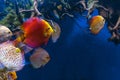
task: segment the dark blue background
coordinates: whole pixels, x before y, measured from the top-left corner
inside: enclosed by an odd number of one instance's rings
[[[46,47],[45,46],[46,49],[49,53],[51,57],[51,59],[49,63],[45,66],[39,69],[33,69],[30,65],[26,65],[22,71],[17,72],[18,76],[18,80],[120,80],[120,45],[116,45],[113,43],[108,41],[108,38],[111,36],[107,28],[107,22],[104,27],[98,35],[92,35],[88,29],[89,26],[88,26],[86,18],[77,13],[74,13],[75,17],[73,18],[66,16],[60,22],[60,24],[62,32],[58,42],[54,43],[51,42],[51,39]],[[97,15],[99,11],[95,10],[93,14],[93,15]]]

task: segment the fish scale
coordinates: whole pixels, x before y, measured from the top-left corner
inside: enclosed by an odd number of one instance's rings
[[[21,52],[19,52],[15,51],[19,48],[17,48],[12,44],[9,42],[6,43],[6,42],[2,44],[0,44],[0,62],[9,70],[13,70],[17,71],[21,69],[22,69],[22,68],[24,65],[24,59]]]

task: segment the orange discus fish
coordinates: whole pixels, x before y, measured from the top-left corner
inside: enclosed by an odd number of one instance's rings
[[[8,72],[8,77],[9,79],[7,80],[11,79],[9,80],[16,80],[17,79],[17,75],[15,71],[11,71],[13,72]]]
[[[105,20],[102,16],[98,15],[93,17],[92,18],[90,21],[90,29],[91,33],[96,34],[98,34],[103,27],[104,27],[105,21]]]
[[[53,30],[51,26],[50,26],[48,22],[42,19],[36,18],[38,17],[34,17],[27,20],[27,21],[23,23],[22,27],[24,34],[25,39],[24,40],[23,42],[29,46],[33,48],[39,47],[40,46],[44,44],[47,44],[48,41],[53,32]]]

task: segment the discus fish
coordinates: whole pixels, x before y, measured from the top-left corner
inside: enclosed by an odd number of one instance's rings
[[[55,43],[59,38],[61,33],[61,29],[59,25],[55,22],[53,22],[53,26],[54,32],[52,34],[52,41]]]
[[[36,18],[38,17],[34,17],[27,20],[27,21],[23,23],[22,28],[22,29],[24,33],[25,38],[23,42],[29,46],[33,48],[35,48],[45,44],[47,44],[48,41],[53,32],[53,30],[51,26],[50,26],[48,22],[42,19]]]
[[[0,43],[4,42],[10,39],[12,35],[12,33],[9,28],[5,27],[7,26],[0,25]]]
[[[42,48],[37,48],[39,49],[35,49],[34,54],[31,55],[30,59],[31,63],[34,68],[41,68],[39,67],[43,66],[49,62],[50,58],[50,57],[47,51]]]
[[[102,16],[98,15],[93,17],[92,17],[89,23],[90,25],[90,29],[91,33],[96,34],[98,34],[103,27],[104,27],[105,21],[105,20]]]
[[[17,75],[15,71],[11,71],[13,72],[8,72],[8,80],[16,80],[17,79]]]
[[[24,56],[22,54],[21,50],[13,45],[11,41],[6,41],[8,42],[5,42],[1,44],[0,45],[0,61],[1,65],[0,63],[0,69],[8,68],[7,69],[7,71],[18,71],[22,69],[25,64]]]

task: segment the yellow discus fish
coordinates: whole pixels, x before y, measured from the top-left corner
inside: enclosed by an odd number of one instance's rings
[[[102,16],[98,15],[93,17],[92,16],[92,20],[91,18],[89,25],[90,23],[90,29],[91,33],[96,34],[98,34],[103,27],[104,27],[105,21],[105,20]]]
[[[12,80],[16,80],[17,79],[17,75],[15,71],[11,71],[13,72],[8,72],[8,79]]]

